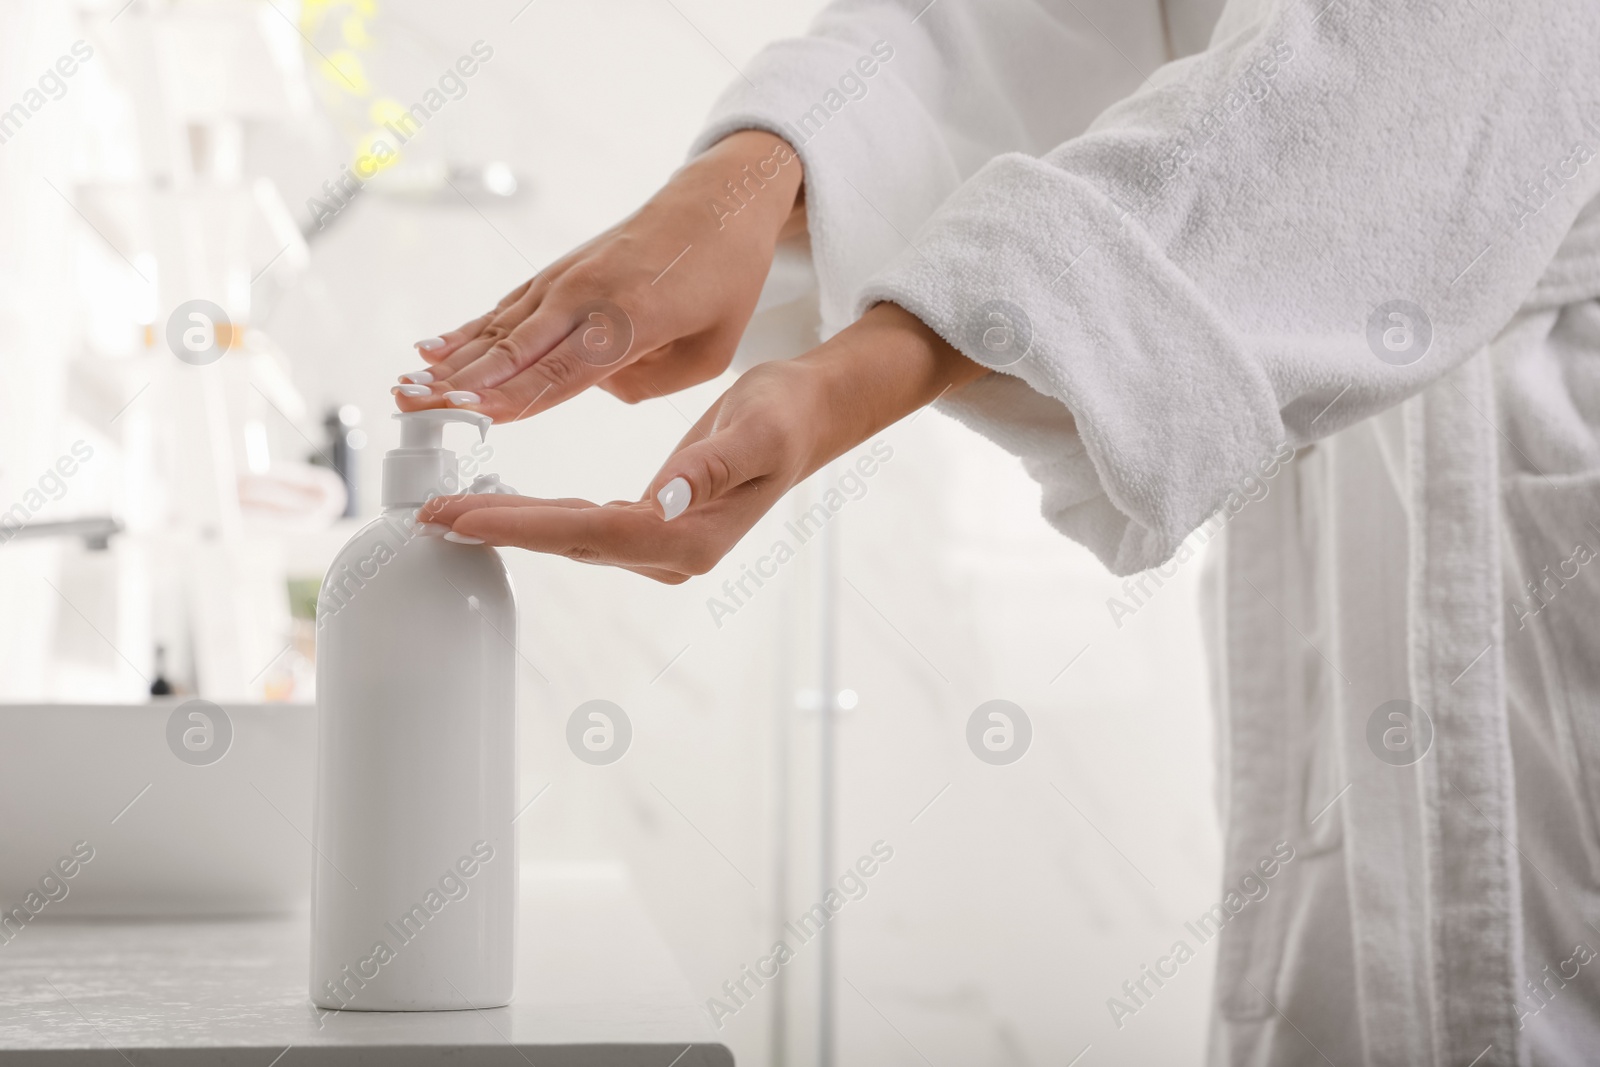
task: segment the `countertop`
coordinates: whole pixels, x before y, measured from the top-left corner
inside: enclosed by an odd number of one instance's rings
[[[551,1067],[732,1067],[733,1056],[714,1036],[670,953],[623,878],[584,873],[530,875],[523,872],[515,996],[511,1005],[500,1009],[409,1013],[321,1011],[308,1000],[309,917],[180,921],[35,921],[0,947],[0,1061],[15,1067],[216,1065],[260,1067],[420,1067],[433,1064]]]

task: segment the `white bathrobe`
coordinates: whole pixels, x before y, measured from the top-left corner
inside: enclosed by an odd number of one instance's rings
[[[1165,562],[1285,442],[1299,451],[1260,499],[1228,518],[1211,603],[1226,883],[1234,885],[1282,839],[1299,853],[1267,905],[1244,909],[1224,930],[1210,1056],[1216,1064],[1504,1065],[1600,1063],[1600,960],[1600,855],[1600,541],[1600,77],[1600,6],[1592,0],[1233,0],[1221,14],[1202,0],[840,0],[803,39],[775,43],[746,67],[718,104],[700,146],[742,127],[766,128],[794,141],[805,166],[811,268],[776,265],[764,301],[781,305],[813,271],[824,334],[840,329],[876,300],[896,301],[995,372],[943,406],[1017,455],[1042,485],[1045,517],[1121,574]],[[1375,756],[1368,721],[1395,698],[1421,706],[1433,724],[1431,747],[1418,763],[1396,766]]]

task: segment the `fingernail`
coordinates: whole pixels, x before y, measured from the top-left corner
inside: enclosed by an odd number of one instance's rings
[[[427,385],[415,384],[403,384],[392,388],[392,393],[403,395],[409,397],[422,397],[430,395],[431,390]]]
[[[446,342],[440,337],[432,337],[415,343],[414,347],[423,351],[434,351],[444,346]]]
[[[414,371],[400,376],[400,381],[422,385],[428,385],[434,381],[434,377],[430,370],[425,369]]]
[[[486,543],[483,539],[451,531],[444,534],[444,539],[455,543],[467,545],[480,545]]]
[[[451,390],[444,393],[444,399],[449,403],[456,406],[481,403],[481,397],[475,392],[463,390]]]
[[[665,521],[670,521],[682,514],[689,505],[692,491],[689,483],[682,477],[675,477],[658,492],[657,499],[663,509]]]
[[[413,530],[416,534],[423,535],[437,535],[449,532],[451,527],[443,524],[428,522],[418,522],[413,525]]]

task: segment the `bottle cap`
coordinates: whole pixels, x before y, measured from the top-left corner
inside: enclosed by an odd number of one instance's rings
[[[493,419],[481,413],[462,410],[441,408],[397,413],[392,416],[401,424],[401,446],[386,453],[383,466],[382,503],[384,507],[403,506],[419,506],[434,496],[458,493],[461,489],[457,459],[453,452],[443,447],[443,430],[447,423],[458,422],[476,425],[483,440]]]

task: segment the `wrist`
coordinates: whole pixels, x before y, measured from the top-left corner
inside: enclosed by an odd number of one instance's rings
[[[744,129],[724,137],[694,161],[697,191],[705,200],[704,209],[719,231],[747,224],[774,243],[794,229],[797,217],[803,227],[804,213],[802,163],[791,145],[783,138],[761,129]]]
[[[815,423],[822,428],[814,445],[817,468],[937,399],[988,373],[988,368],[968,359],[916,316],[895,304],[881,302],[832,339],[794,361],[809,367],[815,382],[815,394],[822,411]]]

